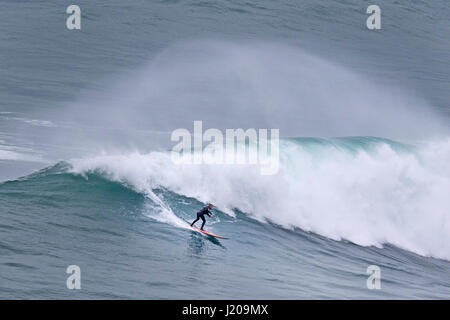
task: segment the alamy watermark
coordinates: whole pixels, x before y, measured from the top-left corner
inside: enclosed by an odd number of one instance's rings
[[[66,9],[66,14],[70,15],[66,20],[66,25],[67,29],[72,30],[81,30],[81,8],[77,5],[71,4]],[[366,10],[366,13],[371,15],[366,19],[366,25],[369,30],[377,30],[381,29],[381,8],[377,5],[369,5]]]
[[[77,290],[81,289],[81,270],[79,266],[77,265],[69,265],[66,270],[66,273],[71,275],[67,278],[66,283],[66,287],[71,290],[77,289]]]
[[[71,5],[67,7],[66,12],[66,13],[71,15],[66,19],[66,25],[67,29],[72,30],[80,30],[81,28],[81,10],[79,6],[77,5]]]
[[[187,129],[181,128],[174,130],[171,135],[171,141],[178,142],[172,149],[171,156],[173,162],[177,164],[215,164],[219,165],[224,164],[244,164],[259,165],[261,175],[273,175],[277,173],[279,169],[279,129],[246,129],[225,129],[225,136],[220,129],[211,128],[203,132],[203,125],[202,121],[194,121],[194,129],[193,134]]]
[[[369,276],[366,282],[366,284],[367,288],[373,290],[373,289],[377,289],[377,290],[381,289],[381,270],[379,266],[374,265],[370,265],[369,267],[368,265],[366,272]]]
[[[366,25],[369,30],[377,30],[381,29],[381,10],[379,6],[377,5],[371,5],[367,8],[366,13],[371,15],[366,19]]]

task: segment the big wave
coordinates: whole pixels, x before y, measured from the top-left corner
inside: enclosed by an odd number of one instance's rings
[[[71,160],[71,171],[76,174],[99,173],[111,180],[120,182],[151,197],[161,220],[176,225],[182,225],[170,205],[153,193],[154,189],[164,188],[181,195],[195,198],[203,202],[213,202],[222,211],[234,217],[234,210],[238,210],[261,222],[269,221],[285,228],[298,228],[337,240],[346,240],[362,246],[380,246],[391,244],[421,255],[450,260],[450,220],[449,216],[450,164],[446,159],[450,159],[450,139],[420,144],[413,146],[378,138],[355,137],[334,139],[282,139],[280,146],[280,171],[275,175],[261,175],[257,165],[217,165],[173,164],[169,152],[129,153],[104,154]]]

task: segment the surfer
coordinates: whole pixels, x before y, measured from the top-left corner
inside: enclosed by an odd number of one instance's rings
[[[214,209],[213,208],[213,205],[211,203],[207,206],[206,206],[203,208],[198,212],[197,213],[197,218],[191,223],[191,227],[200,219],[202,219],[202,225],[200,229],[203,230],[206,220],[204,216],[205,214],[209,216],[211,218],[215,217],[214,216],[210,210]]]

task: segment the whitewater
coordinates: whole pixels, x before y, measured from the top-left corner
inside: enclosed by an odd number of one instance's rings
[[[450,140],[414,147],[381,139],[366,137],[324,139],[302,138],[283,141],[282,146],[280,175],[268,176],[261,175],[256,165],[242,165],[236,166],[218,165],[173,164],[169,153],[155,152],[147,154],[135,153],[123,155],[107,155],[71,161],[73,173],[97,172],[112,180],[129,185],[135,190],[144,194],[153,194],[153,189],[164,188],[178,194],[205,202],[212,201],[220,210],[233,216],[236,209],[259,221],[269,221],[286,228],[297,228],[322,235],[335,240],[344,239],[363,246],[382,246],[385,242],[422,255],[450,260],[450,229],[448,213],[450,202],[448,195],[450,184],[450,168],[447,160],[450,156]],[[168,211],[161,202],[162,209]]]

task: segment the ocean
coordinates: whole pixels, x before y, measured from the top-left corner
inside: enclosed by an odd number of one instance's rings
[[[450,40],[449,1],[376,1],[381,10],[381,30],[369,30],[366,25],[368,1],[350,0],[311,0],[253,1],[235,0],[85,1],[1,1],[0,22],[0,299],[450,299]],[[204,129],[279,129],[279,168],[275,174],[263,175],[258,164],[176,164],[171,156],[174,129],[193,131],[194,121],[202,121]],[[213,202],[215,218],[207,218],[205,229],[230,239],[211,238],[190,229],[187,223],[195,219],[197,210]],[[81,30],[68,30],[66,7],[74,4],[81,8]],[[67,268],[76,265],[81,273],[80,289],[69,289]],[[372,267],[378,268],[380,288],[370,287]]]

